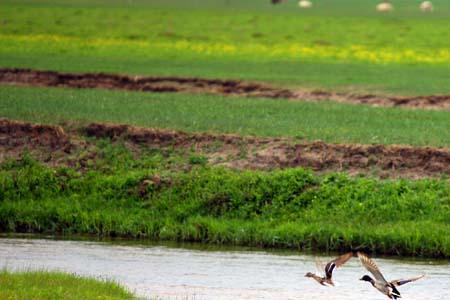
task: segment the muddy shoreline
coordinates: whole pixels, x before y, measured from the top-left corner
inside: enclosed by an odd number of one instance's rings
[[[267,170],[283,168],[302,167],[310,168],[320,173],[335,172],[346,172],[352,175],[364,174],[381,178],[407,178],[414,179],[430,177],[450,176],[450,149],[442,148],[401,146],[344,144],[330,144],[319,141],[313,142],[298,141],[290,138],[267,138],[245,137],[234,135],[217,135],[202,133],[188,133],[163,129],[143,128],[125,125],[94,123],[85,126],[79,125],[63,126],[34,124],[4,119],[0,119],[0,162],[10,159],[20,158],[26,153],[49,165],[74,165],[83,166],[86,160],[95,158],[97,154],[89,138],[108,138],[114,143],[123,143],[134,152],[140,147],[156,149],[176,149],[191,156],[192,151],[207,158],[208,163],[238,169],[256,169]],[[83,157],[77,156],[80,151],[84,153]]]
[[[98,73],[68,73],[11,68],[0,68],[0,84],[22,85],[29,86],[52,87],[89,88],[112,89],[151,92],[194,93],[201,93],[230,96],[254,97],[276,99],[285,99],[307,101],[333,101],[345,103],[360,104],[379,106],[450,110],[450,95],[410,96],[394,96],[370,94],[362,94],[324,91],[320,90],[307,90],[279,88],[268,84],[236,80],[228,80],[174,77],[155,77],[133,76]]]

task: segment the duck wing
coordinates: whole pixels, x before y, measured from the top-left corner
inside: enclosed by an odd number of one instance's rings
[[[332,278],[332,274],[335,268],[339,267],[346,263],[353,255],[353,253],[351,252],[349,252],[345,254],[340,256],[337,258],[327,263],[327,264],[325,267],[325,274],[327,279],[331,279]]]
[[[375,263],[372,259],[371,259],[365,254],[361,252],[357,252],[357,255],[361,262],[364,267],[371,273],[372,273],[376,280],[381,283],[388,284],[388,283]]]
[[[325,265],[317,256],[315,259],[316,268],[316,272],[318,276],[319,275],[323,277],[324,275]]]
[[[426,275],[422,275],[413,278],[407,279],[400,279],[391,281],[390,283],[395,286],[400,286],[411,282],[416,281],[424,277]]]

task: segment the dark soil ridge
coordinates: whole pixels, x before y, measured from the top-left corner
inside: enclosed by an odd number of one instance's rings
[[[54,150],[65,147],[69,144],[69,136],[66,134],[61,126],[45,125],[36,125],[28,123],[16,121],[12,121],[7,119],[0,119],[0,147],[8,146],[9,147],[15,147],[27,144],[34,146],[40,146],[47,147],[52,150]]]
[[[66,157],[75,147],[71,137],[67,134],[61,126],[32,124],[24,122],[14,121],[6,119],[0,119],[0,162],[4,161],[9,158],[21,158],[26,154],[30,154],[37,159],[51,165],[56,165]]]
[[[312,142],[300,142],[287,138],[267,138],[243,137],[235,135],[196,133],[188,133],[163,129],[143,128],[125,125],[95,123],[81,127],[71,126],[66,132],[61,126],[43,125],[35,125],[30,123],[0,119],[0,162],[8,158],[19,158],[28,153],[45,163],[51,165],[73,165],[84,166],[86,161],[96,157],[95,148],[86,137],[107,138],[115,142],[123,142],[132,151],[136,152],[137,147],[165,149],[178,149],[187,156],[194,154],[204,156],[210,165],[219,165],[239,169],[261,169],[266,170],[295,167],[306,167],[322,173],[341,171],[352,175],[363,174],[384,178],[407,178],[414,179],[450,175],[450,149],[443,148],[375,145],[343,144],[328,144],[320,141]],[[77,153],[83,153],[83,157],[79,157]]]
[[[51,71],[44,71],[25,69],[13,69],[5,68],[0,70],[0,83],[19,84],[35,86],[54,87],[89,88],[117,89],[137,91],[156,92],[175,92],[198,93],[206,93],[228,95],[236,95],[273,98],[289,98],[293,95],[291,91],[283,89],[278,89],[267,85],[234,80],[223,80],[192,78],[166,77],[148,77],[132,76],[98,73],[83,73],[79,74],[69,73],[62,73]]]
[[[375,106],[391,106],[433,109],[441,109],[450,110],[450,95],[436,95],[408,97],[404,96],[385,96],[381,95],[332,92],[317,90],[309,91],[305,90],[277,88],[268,84],[250,82],[238,80],[228,80],[193,78],[169,77],[146,77],[119,75],[100,73],[63,73],[51,71],[43,71],[27,69],[7,68],[0,68],[0,83],[22,85],[50,87],[91,88],[116,89],[152,92],[173,92],[196,93],[206,93],[220,95],[229,95],[251,97],[271,98],[276,99],[280,98],[310,101],[325,101],[329,100],[346,103],[363,104]]]

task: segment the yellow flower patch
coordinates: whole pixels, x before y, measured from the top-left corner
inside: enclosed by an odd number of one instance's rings
[[[183,55],[198,55],[208,57],[223,57],[262,60],[327,60],[347,62],[364,62],[378,64],[388,64],[392,63],[405,64],[450,64],[450,49],[395,49],[387,47],[383,48],[375,48],[363,45],[350,45],[341,47],[318,45],[305,45],[290,43],[273,45],[257,44],[241,44],[206,42],[201,42],[182,40],[171,42],[154,42],[150,40],[102,39],[83,39],[72,37],[53,35],[0,35],[0,48],[12,50],[22,50],[33,51],[33,49],[53,49],[68,52],[77,50],[84,51],[83,53],[94,53],[98,51],[121,49],[120,54],[127,51],[131,54],[148,55],[163,55],[168,54],[172,56]]]

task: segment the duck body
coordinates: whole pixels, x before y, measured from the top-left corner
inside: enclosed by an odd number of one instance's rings
[[[335,268],[339,267],[346,263],[353,255],[353,253],[349,252],[327,263],[325,267],[319,266],[318,262],[316,261],[318,271],[322,273],[323,275],[324,276],[320,276],[316,274],[314,274],[310,272],[306,273],[305,277],[308,277],[313,279],[323,286],[334,286],[334,283],[332,279],[332,275]]]
[[[370,282],[372,286],[382,293],[386,295],[390,299],[396,299],[401,298],[400,292],[398,291],[396,287],[411,282],[415,281],[424,277],[423,275],[408,279],[403,279],[395,280],[388,282],[384,277],[379,269],[375,263],[366,254],[359,252],[357,254],[362,264],[375,278],[371,278],[369,275],[365,275],[359,280]]]
[[[401,297],[400,293],[392,283],[378,281],[372,278],[368,275],[364,275],[360,280],[367,281],[371,283],[373,287],[377,289],[379,291],[384,294],[390,299],[394,299],[401,298]]]
[[[334,284],[332,280],[325,277],[322,277],[317,275],[310,272],[309,272],[307,273],[306,273],[305,277],[308,277],[313,279],[319,283],[320,284],[324,286],[330,286],[328,285],[334,286]]]

